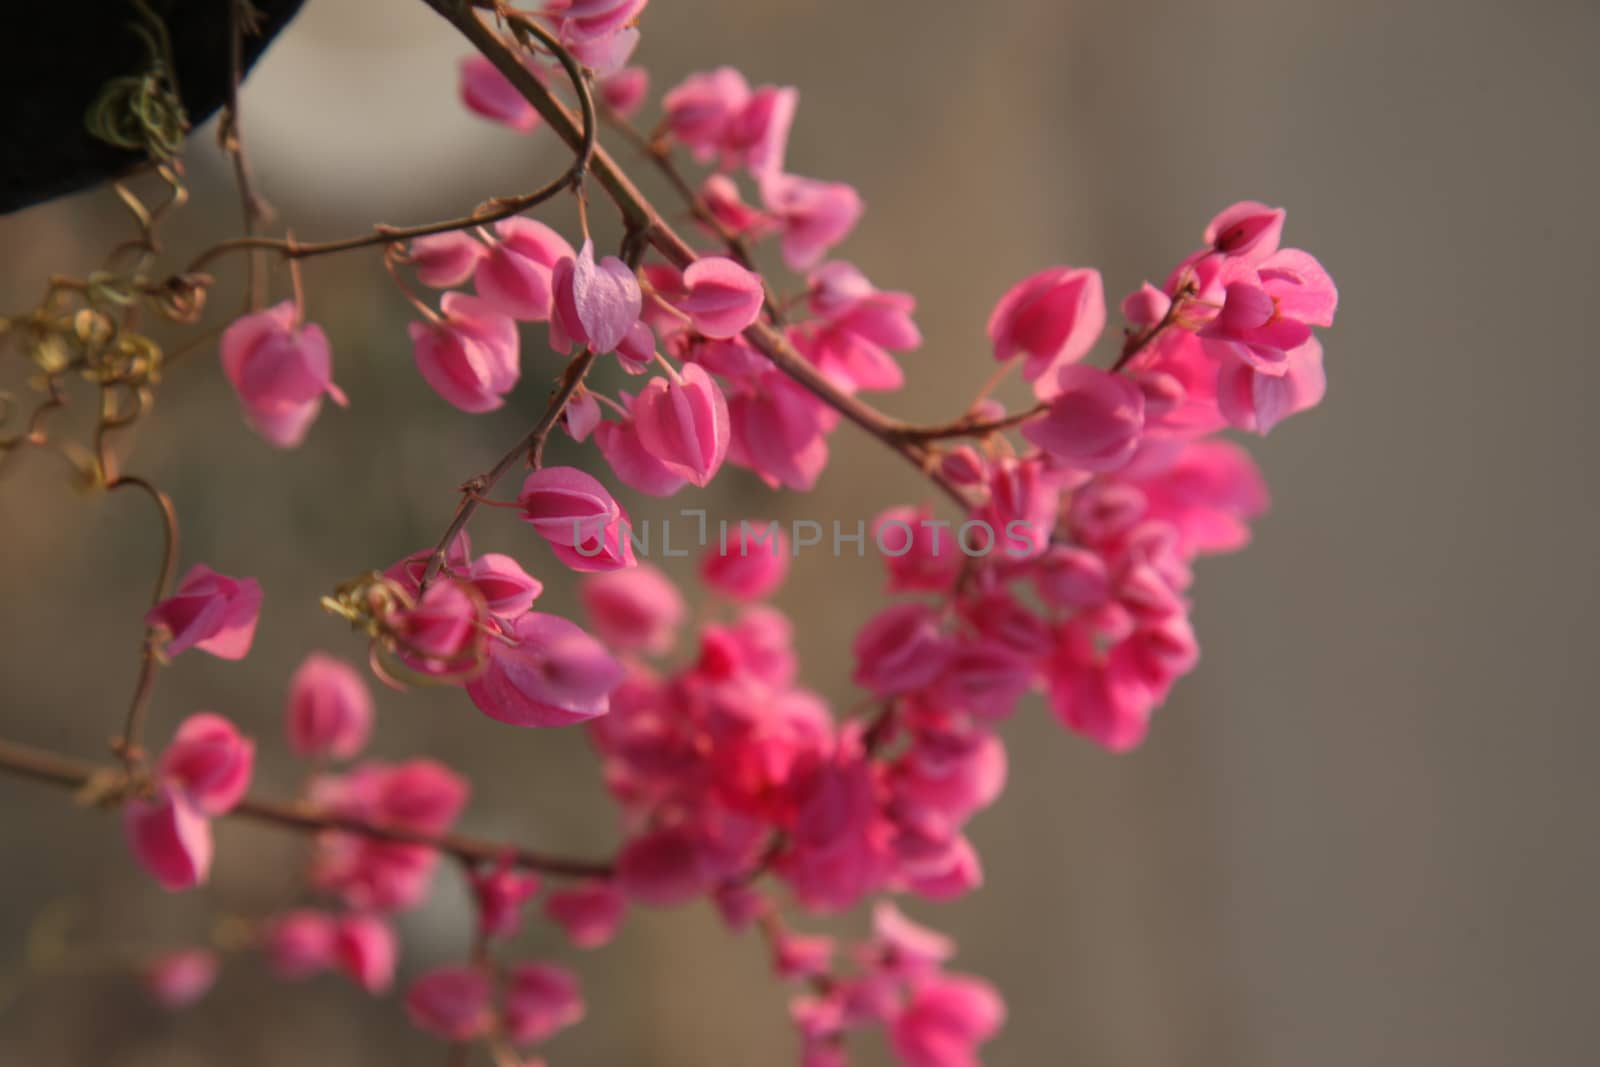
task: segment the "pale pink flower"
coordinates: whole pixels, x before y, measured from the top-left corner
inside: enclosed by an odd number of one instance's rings
[[[601,100],[613,111],[625,118],[630,117],[639,109],[648,94],[649,73],[641,67],[629,67],[603,77],[599,83]]]
[[[753,175],[782,172],[787,145],[798,102],[798,89],[765,85],[755,89],[738,113],[732,116],[724,129],[721,143],[724,165],[742,165]]]
[[[740,115],[750,98],[750,88],[743,76],[732,67],[721,67],[709,72],[692,74],[663,97],[664,122],[671,135],[689,148],[697,160],[704,164],[721,151],[729,125]]]
[[[615,256],[607,256],[596,264],[592,240],[587,240],[575,258],[563,259],[554,266],[552,274],[553,299],[550,334],[551,346],[558,352],[569,352],[575,343],[599,353],[613,352],[624,341],[639,318],[642,307],[642,291],[633,270]]]
[[[714,218],[733,233],[755,237],[763,236],[770,227],[772,221],[761,211],[744,202],[736,182],[726,174],[713,173],[704,180],[699,191],[701,199]]]
[[[544,467],[529,474],[525,480],[519,498],[524,520],[551,544],[571,546],[589,542],[600,536],[607,527],[615,523],[621,514],[620,506],[602,484],[590,474],[572,467]]]
[[[148,993],[161,1006],[172,1009],[186,1008],[203,998],[214,986],[220,967],[220,962],[215,952],[205,948],[188,948],[167,953],[148,961],[144,966],[143,983]]]
[[[827,418],[816,399],[781,372],[767,368],[747,386],[729,398],[730,436],[728,460],[757,474],[768,486],[807,491],[813,488],[828,459]]]
[[[1144,424],[1145,399],[1138,386],[1126,377],[1081,363],[1061,367],[1047,414],[1022,425],[1023,436],[1065,466],[1076,470],[1100,472],[1114,470],[1126,464],[1137,449]]]
[[[488,250],[483,243],[460,229],[415,238],[410,242],[405,257],[415,270],[419,281],[432,288],[447,289],[463,284],[471,277]]]
[[[567,889],[554,891],[546,897],[543,907],[545,917],[562,928],[574,946],[586,949],[599,947],[611,941],[623,921],[626,904],[622,893],[609,881],[590,880]]]
[[[1104,329],[1106,316],[1101,276],[1095,269],[1063,267],[1051,268],[1033,275],[1014,285],[996,305],[987,327],[996,360],[1005,361],[1019,354],[1026,356],[1022,375],[1029,381],[1045,380],[1041,395],[1046,397],[1055,384],[1054,369],[1080,360],[1090,351]]]
[[[459,71],[461,99],[467,108],[480,116],[499,123],[519,132],[530,132],[539,122],[538,114],[522,94],[486,56],[476,53],[461,60]]]
[[[786,979],[810,978],[827,974],[831,966],[835,947],[834,938],[820,935],[802,935],[784,930],[775,939],[772,948],[772,967],[779,977]]]
[[[415,361],[425,381],[444,399],[461,410],[474,414],[498,409],[520,377],[519,340],[515,322],[484,299],[452,291],[441,300],[443,321],[408,324]]]
[[[935,969],[954,955],[956,947],[952,938],[916,923],[907,917],[891,901],[881,900],[874,907],[872,917],[871,963],[875,967],[895,974],[916,975]]]
[[[347,664],[323,653],[314,652],[304,660],[291,679],[286,714],[288,737],[291,748],[302,758],[328,757],[348,760],[364,747],[370,734],[374,712],[373,698],[361,674]]]
[[[750,520],[743,520],[736,525],[730,523],[726,538],[708,547],[701,560],[700,573],[702,580],[714,591],[735,600],[746,601],[763,599],[771,595],[786,578],[790,564],[789,540],[782,527],[775,522],[764,525]]]
[[[925,506],[891,508],[881,513],[872,521],[873,540],[883,558],[889,577],[889,592],[943,592],[950,589],[962,567],[965,557],[956,539],[951,523],[945,521],[933,522],[930,508]]]
[[[913,601],[897,604],[883,610],[866,623],[857,634],[853,647],[856,659],[855,682],[881,696],[910,692],[934,681],[948,664],[951,646],[941,631],[936,611],[925,603]]]
[[[759,276],[727,257],[712,256],[699,259],[685,270],[682,277],[685,295],[676,301],[677,307],[691,317],[695,331],[714,340],[734,338],[758,320],[764,301],[764,291]]]
[[[631,488],[649,495],[663,497],[676,493],[687,482],[683,476],[664,464],[645,448],[640,439],[636,424],[630,419],[602,422],[595,430],[595,443],[619,480]],[[631,407],[632,400],[623,393],[623,401]]]
[[[675,379],[653,378],[634,402],[632,412],[640,444],[666,467],[697,486],[706,486],[721,467],[729,446],[730,430],[728,406],[721,390],[714,379],[699,364],[685,364]]]
[[[287,449],[300,444],[327,395],[343,407],[347,398],[331,380],[331,358],[326,338],[319,326],[299,323],[299,310],[291,300],[239,318],[226,329],[220,343],[222,369],[241,400],[247,422],[271,443]]]
[[[627,570],[588,576],[579,588],[580,598],[594,628],[609,645],[623,651],[641,651],[651,654],[663,654],[671,648],[677,630],[688,612],[676,586],[657,568],[647,563]]]
[[[232,578],[197,563],[180,581],[174,594],[156,604],[145,616],[146,626],[164,629],[166,636],[162,646],[166,655],[174,656],[193,646],[222,659],[239,660],[247,654],[252,643],[262,599],[261,587],[254,578]]]
[[[864,209],[860,196],[852,186],[843,183],[829,182],[778,173],[769,173],[762,176],[760,185],[763,204],[781,228],[781,248],[784,261],[793,270],[809,269],[853,230]]]
[[[640,16],[649,0],[558,0],[549,6],[553,13],[561,16],[561,36],[565,43],[581,42],[610,37],[623,31]]]
[[[406,992],[405,1007],[410,1022],[420,1030],[449,1041],[469,1041],[483,1034],[493,1024],[493,1013],[490,1002],[491,986],[488,978],[480,968],[466,965],[438,967],[416,979]]]
[[[1250,261],[1265,259],[1277,251],[1286,215],[1284,210],[1253,201],[1241,201],[1225,209],[1212,219],[1204,231],[1204,241],[1221,253]]]
[[[515,726],[561,726],[579,722],[607,713],[609,693],[622,681],[624,671],[599,642],[575,624],[558,616],[529,612],[514,621],[507,635],[515,644],[497,640],[490,642],[487,668],[465,686],[474,705],[487,716]]]
[[[514,216],[495,223],[496,239],[478,261],[472,276],[477,294],[494,309],[521,321],[540,322],[550,319],[553,300],[553,271],[559,262],[575,255],[567,240],[544,223],[526,217]]]
[[[1265,435],[1279,422],[1291,415],[1318,405],[1326,394],[1327,383],[1321,343],[1314,337],[1285,354],[1283,373],[1276,376],[1262,373],[1245,361],[1224,360],[1218,372],[1216,405],[1231,426]]]

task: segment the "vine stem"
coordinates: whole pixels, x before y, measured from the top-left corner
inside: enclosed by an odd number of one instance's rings
[[[430,835],[379,823],[345,817],[310,806],[251,796],[245,798],[223,818],[238,818],[306,833],[345,832],[387,842],[425,846],[468,864],[507,862],[520,868],[559,877],[582,878],[608,878],[614,871],[609,863],[552,855],[516,845],[456,834]],[[0,770],[37,781],[77,790],[105,781],[128,780],[124,771],[10,741],[0,740]]]
[[[155,685],[158,665],[156,635],[147,627],[144,637],[138,676],[120,737],[113,745],[113,749],[131,771],[142,762],[141,737]],[[166,595],[176,569],[179,545],[179,529],[175,508],[169,496],[144,478],[124,475],[112,478],[107,484],[108,492],[129,486],[140,490],[156,504],[163,521],[164,547],[162,564],[152,596],[152,606],[159,603]]]

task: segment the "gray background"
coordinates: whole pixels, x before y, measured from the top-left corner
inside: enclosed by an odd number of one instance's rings
[[[990,370],[981,331],[992,301],[1015,279],[1050,262],[1099,265],[1114,296],[1169,269],[1218,207],[1247,196],[1289,207],[1288,240],[1320,255],[1342,287],[1340,324],[1327,336],[1330,400],[1257,447],[1276,499],[1249,552],[1201,565],[1196,622],[1206,654],[1136,755],[1114,759],[1063,733],[1035,703],[1005,727],[1013,758],[1011,789],[974,827],[989,884],[959,905],[912,910],[961,937],[961,964],[1002,984],[1013,1015],[985,1059],[994,1065],[1475,1065],[1583,1063],[1595,1048],[1596,728],[1594,435],[1595,139],[1600,8],[1584,2],[930,2],[656,0],[642,53],[660,88],[721,61],[803,90],[790,166],[859,184],[870,212],[845,252],[882,285],[915,291],[928,346],[905,360],[912,385],[888,406],[914,417],[950,416]],[[314,598],[343,578],[436,538],[461,477],[486,465],[540,403],[536,349],[515,407],[475,422],[448,411],[413,374],[399,304],[371,256],[308,265],[313,316],[328,326],[352,410],[325,413],[305,451],[278,456],[244,431],[210,355],[173,374],[132,465],[173,489],[185,520],[185,559],[260,575],[269,591],[257,651],[239,666],[188,657],[160,680],[154,736],[199,706],[227,711],[264,739],[262,786],[287,793],[297,772],[276,740],[285,675],[312,646],[359,654]],[[561,164],[554,149],[469,122],[454,104],[455,39],[418,4],[313,0],[249,85],[246,123],[263,187],[303,237],[454,214],[484,195],[525,189]],[[144,502],[73,495],[55,459],[35,456],[0,493],[4,641],[0,645],[0,728],[8,735],[89,755],[101,752],[126,699],[157,542]],[[438,1064],[444,1050],[338,980],[283,988],[241,960],[201,1011],[164,1016],[116,974],[29,976],[0,1012],[0,1064]],[[27,927],[70,886],[77,944],[131,952],[203,936],[212,909],[258,914],[287,900],[301,843],[271,830],[225,826],[215,886],[191,899],[169,899],[132,868],[110,817],[74,812],[58,794],[0,779],[0,961],[14,967]],[[559,1064],[764,1065],[792,1058],[782,999],[754,942],[735,940],[698,909],[634,916],[614,949],[580,958],[591,1018],[547,1048]],[[573,851],[604,852],[614,833],[578,733],[505,731],[445,692],[383,696],[382,755],[431,752],[471,770],[479,787],[466,826]],[[104,191],[0,220],[0,292],[10,310],[30,304],[47,272],[86,270],[124,224]],[[775,497],[731,475],[705,500],[720,513],[854,519],[927,490],[864,437],[842,429],[830,473],[810,498]],[[848,632],[879,597],[870,564],[806,556],[781,601],[799,620],[810,680],[842,704],[848,697]],[[434,905],[405,920],[407,974],[460,953],[468,922],[456,879],[443,873]],[[234,226],[225,171],[204,137],[191,166],[197,201],[172,236],[179,249],[200,247]],[[567,605],[571,587],[512,524],[488,515],[480,545],[518,548]],[[541,930],[522,943],[530,954],[572,955]],[[859,1061],[885,1062],[871,1039]]]

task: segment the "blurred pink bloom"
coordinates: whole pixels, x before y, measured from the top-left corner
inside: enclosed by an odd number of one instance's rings
[[[1218,408],[1231,426],[1265,435],[1279,422],[1291,415],[1318,405],[1325,396],[1327,383],[1321,343],[1314,337],[1285,354],[1283,374],[1275,376],[1262,373],[1243,361],[1224,361],[1218,373],[1217,396]]]
[[[941,631],[935,610],[925,603],[913,601],[897,604],[883,610],[866,623],[857,634],[853,647],[856,659],[855,682],[881,696],[910,692],[934,681],[944,669],[949,660],[950,646]]]
[[[538,123],[539,117],[532,106],[498,68],[485,56],[475,53],[460,62],[460,95],[465,106],[476,114],[520,132],[530,132]]]
[[[334,964],[336,923],[328,914],[312,910],[296,910],[278,916],[267,924],[263,937],[263,947],[273,971],[280,978],[294,980],[305,978],[321,972]]]
[[[420,237],[410,241],[405,258],[414,267],[419,281],[432,288],[448,289],[462,284],[472,277],[480,262],[488,252],[488,248],[480,241],[463,231],[455,230]]]
[[[304,660],[291,679],[286,714],[288,737],[291,748],[302,758],[330,757],[349,760],[365,746],[371,730],[374,713],[373,699],[361,674],[344,662],[315,651]]]
[[[769,173],[761,177],[761,195],[764,206],[777,221],[782,231],[781,248],[784,261],[793,270],[809,269],[853,230],[864,209],[860,196],[852,186],[843,183],[827,182],[785,174]]]
[[[511,1041],[519,1045],[535,1044],[582,1020],[585,1010],[576,977],[568,970],[551,964],[525,963],[512,967],[507,978],[503,1004],[505,1029]]]
[[[486,300],[458,292],[449,292],[440,301],[444,316],[443,322],[415,322],[408,325],[415,361],[425,381],[444,399],[462,411],[480,413],[499,408],[520,377],[519,340],[515,322]]]
[[[392,985],[398,952],[396,939],[390,924],[375,916],[355,913],[340,920],[335,931],[335,962],[339,969],[366,992],[377,994],[385,991]]]
[[[175,784],[163,783],[153,797],[131,797],[124,803],[122,815],[124,834],[137,861],[163,888],[172,891],[187,889],[203,883],[208,877],[213,855],[213,840],[208,819],[199,812]]]
[[[154,1000],[163,1007],[180,1009],[190,1006],[204,997],[214,985],[221,964],[215,952],[205,948],[190,948],[167,953],[149,961],[144,967],[143,980],[146,989]]]
[[[601,98],[605,105],[625,118],[631,117],[640,107],[648,94],[649,74],[643,67],[628,67],[602,78],[599,84]]]
[[[999,995],[988,983],[975,978],[955,975],[939,975],[924,982],[914,989],[907,1004],[890,1026],[890,1042],[896,1054],[907,1067],[977,1067],[976,1047],[993,1037],[1005,1020],[1005,1007]]]
[[[253,770],[254,743],[240,734],[235,726],[224,717],[208,712],[199,712],[186,719],[159,761],[158,772],[165,780],[177,786],[200,814],[211,816],[224,814],[236,806],[248,787]]]
[[[514,935],[521,927],[521,912],[524,905],[538,890],[539,877],[533,873],[515,869],[505,861],[490,868],[473,870],[469,876],[476,902],[480,932],[487,938],[502,938]]]
[[[593,627],[608,644],[621,651],[639,651],[659,655],[668,651],[687,612],[683,599],[676,586],[657,568],[646,562],[628,570],[588,576],[581,585],[579,595]]]
[[[325,334],[314,324],[299,325],[299,310],[291,300],[240,318],[233,322],[223,334],[220,346],[222,369],[241,400],[247,421],[269,442],[284,449],[299,445],[320,409],[325,394],[344,407],[347,398],[331,380],[331,358]]]
[[[260,586],[254,578],[231,578],[198,563],[180,581],[174,594],[155,605],[145,617],[147,626],[164,628],[167,635],[162,647],[166,655],[174,657],[192,646],[228,661],[242,659],[248,652],[252,643],[262,598]]]
[[[617,857],[617,885],[627,899],[654,906],[672,906],[692,900],[707,887],[696,840],[685,831],[677,828],[667,828],[648,832],[629,840]]]
[[[459,580],[442,578],[432,583],[413,607],[396,612],[389,622],[397,644],[397,654],[410,668],[426,674],[449,675],[469,668],[478,660],[484,641],[484,606]]]
[[[476,707],[490,718],[516,726],[564,726],[607,713],[609,693],[623,680],[623,670],[599,642],[572,622],[558,616],[529,612],[512,623],[508,635],[516,643],[494,640],[489,645],[489,663],[481,675],[466,684],[467,693]]]
[[[459,1042],[472,1040],[486,1031],[493,1023],[490,981],[480,968],[464,965],[438,967],[413,981],[406,994],[405,1007],[409,1019],[418,1029],[445,1040]]]
[[[724,162],[742,165],[753,175],[782,172],[790,132],[798,102],[799,94],[796,88],[764,85],[754,91],[739,112],[731,117],[723,132],[722,145]]]
[[[745,601],[762,599],[771,595],[786,578],[790,563],[789,540],[780,524],[773,522],[765,525],[749,520],[744,520],[735,525],[730,523],[726,538],[709,546],[701,559],[700,574],[705,584],[714,591],[735,600]]]
[[[693,74],[663,96],[664,122],[671,135],[689,148],[698,162],[709,162],[721,149],[729,126],[743,110],[750,97],[749,85],[738,71],[730,67],[721,67],[709,72]]]
[[[562,928],[575,947],[587,949],[599,947],[611,941],[620,926],[625,913],[625,899],[615,886],[606,881],[591,880],[567,889],[552,892],[544,899],[544,913],[549,920]]]
[[[1023,424],[1023,436],[1065,466],[1077,470],[1100,472],[1114,470],[1124,465],[1136,451],[1144,424],[1145,397],[1137,385],[1126,377],[1084,364],[1062,366],[1045,416]]]

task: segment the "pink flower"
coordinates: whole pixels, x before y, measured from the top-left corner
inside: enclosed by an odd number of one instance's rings
[[[839,243],[853,230],[864,209],[859,193],[849,185],[769,172],[761,176],[761,192],[763,204],[780,225],[782,254],[786,264],[794,270],[805,270],[817,263],[831,248]]]
[[[756,175],[782,172],[790,132],[798,102],[798,89],[766,85],[757,88],[737,114],[732,116],[723,131],[722,144],[724,163],[738,163],[744,165],[750,173]]]
[[[473,561],[468,571],[468,580],[483,598],[491,614],[504,618],[514,618],[528,611],[543,589],[542,583],[530,575],[511,557],[496,553],[486,553]]]
[[[364,747],[371,731],[374,709],[372,697],[361,675],[345,663],[317,651],[308,656],[291,678],[286,717],[290,747],[302,758],[327,757],[349,760]]]
[[[765,297],[760,277],[727,257],[712,256],[699,259],[684,271],[682,280],[687,294],[676,302],[679,309],[689,315],[696,331],[709,338],[724,339],[734,338],[758,320]]]
[[[493,63],[483,55],[475,53],[460,62],[460,95],[466,107],[480,116],[507,126],[519,132],[530,132],[539,121],[539,116],[528,101]]]
[[[610,37],[623,31],[641,15],[649,0],[558,0],[551,7],[562,16],[561,30],[562,40],[567,44]]]
[[[709,72],[693,74],[663,97],[664,123],[671,135],[690,148],[696,159],[704,164],[721,150],[729,126],[743,111],[750,98],[749,84],[738,71],[730,67],[722,67]]]
[[[633,270],[615,256],[607,256],[597,264],[594,257],[593,241],[588,240],[574,259],[563,259],[555,265],[552,274],[553,302],[551,318],[551,346],[559,352],[569,352],[575,343],[599,353],[613,352],[624,341],[639,318],[642,307],[642,292]]]
[[[474,705],[487,716],[514,726],[565,726],[607,713],[609,693],[622,681],[624,670],[597,641],[575,624],[558,616],[530,612],[515,620],[508,635],[515,644],[497,640],[490,642],[488,664],[484,672],[465,686]]]
[[[146,626],[163,629],[167,635],[162,647],[166,655],[174,657],[192,646],[222,659],[239,660],[247,654],[252,643],[262,598],[260,586],[254,578],[230,578],[197,563],[181,580],[174,595],[156,604],[145,617]]]
[[[672,906],[692,900],[704,890],[706,881],[696,841],[685,830],[667,828],[648,832],[632,839],[623,847],[617,858],[617,885],[627,899],[654,906]]]
[[[587,949],[599,947],[611,941],[621,924],[625,911],[625,898],[611,882],[591,880],[570,888],[553,892],[544,900],[544,913],[548,919],[563,929],[567,936],[576,947]]]
[[[601,99],[606,106],[624,118],[631,117],[640,107],[648,94],[649,82],[648,72],[640,67],[628,67],[602,78],[599,84]]]
[[[220,966],[216,953],[206,948],[190,948],[164,954],[148,962],[144,967],[143,981],[146,989],[154,1000],[163,1007],[177,1009],[188,1007],[203,998],[214,985]]]
[[[1023,424],[1023,436],[1069,468],[1086,471],[1110,471],[1125,465],[1137,449],[1144,424],[1145,399],[1138,386],[1127,378],[1085,364],[1063,366],[1057,377],[1057,387],[1045,416]]]
[[[335,934],[335,961],[339,969],[368,993],[382,993],[392,985],[398,949],[393,929],[383,920],[372,915],[354,914],[339,921]]]
[[[174,783],[163,783],[152,798],[132,797],[123,806],[123,829],[131,850],[139,863],[165,890],[174,891],[191,888],[203,883],[208,877],[213,854],[213,842],[209,822]]]
[[[585,1010],[576,977],[568,970],[551,964],[525,963],[512,968],[508,976],[504,997],[504,1019],[507,1035],[514,1044],[524,1045],[542,1042],[557,1032],[582,1020]]]
[[[561,235],[543,223],[520,215],[498,221],[495,225],[496,239],[478,263],[472,277],[477,294],[492,308],[521,321],[538,322],[550,319],[553,302],[553,271],[558,262],[574,256],[570,245]]]
[[[472,277],[477,267],[488,251],[483,243],[463,231],[455,230],[415,238],[407,248],[406,259],[415,269],[418,280],[431,288],[448,289],[462,284]]]
[[[595,430],[595,443],[619,480],[634,490],[655,496],[670,496],[686,485],[686,479],[663,463],[643,446],[634,420],[602,422]],[[627,394],[623,394],[624,403],[628,402]]]
[[[524,520],[553,545],[573,546],[590,542],[601,536],[621,515],[621,508],[601,483],[590,475],[573,467],[545,467],[530,473],[524,482],[519,498]]]
[[[774,521],[762,529],[749,520],[741,520],[718,545],[711,546],[702,558],[700,572],[702,580],[714,591],[735,600],[745,601],[762,599],[771,595],[786,578],[790,563],[789,541],[781,526]]]
[[[1286,215],[1284,209],[1276,209],[1255,201],[1242,201],[1225,209],[1212,219],[1204,233],[1204,241],[1221,253],[1250,261],[1265,259],[1277,251]]]
[[[158,773],[167,781],[177,786],[197,811],[206,816],[222,815],[235,807],[248,787],[253,768],[254,743],[241,735],[228,719],[210,712],[199,712],[185,720],[159,762]]]
[[[415,361],[425,381],[444,399],[461,410],[474,414],[494,410],[504,405],[504,397],[520,378],[519,340],[515,322],[484,299],[452,291],[441,299],[444,321],[408,324]]]
[[[1124,651],[1114,651],[1112,655],[1099,657],[1089,645],[1089,637],[1074,629],[1064,635],[1060,652],[1046,667],[1049,697],[1054,713],[1064,725],[1114,752],[1126,751],[1140,744],[1146,735],[1150,715],[1156,702],[1150,688],[1138,670],[1138,664]]]
[[[425,674],[448,675],[470,668],[479,660],[484,640],[484,608],[482,602],[457,580],[441,578],[432,583],[414,606],[396,613],[389,621],[399,656],[410,667]]]
[[[595,629],[609,645],[623,651],[640,651],[658,655],[670,650],[677,629],[686,615],[686,607],[677,587],[657,568],[645,562],[632,569],[589,576],[580,587],[580,598]]]
[[[912,975],[932,970],[955,954],[955,945],[951,938],[911,921],[891,901],[883,900],[875,905],[872,918],[873,937],[872,941],[873,963],[877,967],[896,974]]]
[[[934,681],[944,669],[949,659],[950,645],[942,633],[934,610],[922,602],[905,602],[885,609],[864,625],[857,635],[853,646],[857,663],[854,682],[881,696],[910,692]]]
[[[319,412],[324,394],[343,407],[348,401],[331,379],[331,359],[327,340],[321,329],[314,324],[300,325],[298,308],[289,300],[271,308],[238,318],[223,334],[220,347],[223,370],[239,397],[247,420],[269,442],[284,449],[299,445]]]
[[[801,935],[786,931],[778,935],[773,946],[773,968],[780,978],[791,979],[807,978],[827,974],[831,965],[835,947],[833,938],[819,935]]]
[[[1020,353],[1026,356],[1023,374],[1028,381],[1047,380],[1046,391],[1055,379],[1047,373],[1064,364],[1078,362],[1089,352],[1105,328],[1104,290],[1099,272],[1088,268],[1054,267],[1028,277],[1008,291],[994,309],[987,328],[997,361],[1005,361]]]
[[[335,953],[336,925],[333,919],[324,913],[311,910],[297,910],[281,915],[268,924],[263,937],[263,946],[273,971],[278,977],[289,980],[304,979],[333,966]]]
[[[944,592],[950,588],[963,566],[964,555],[948,522],[933,522],[928,507],[902,507],[886,510],[873,520],[873,539],[883,557],[889,576],[889,592],[923,591]]]
[[[745,203],[734,180],[725,174],[713,173],[704,180],[699,191],[701,199],[713,217],[732,233],[762,236],[770,226],[770,220],[763,212]]]
[[[1005,1020],[1005,1007],[997,992],[987,983],[975,978],[955,975],[939,975],[924,982],[914,989],[909,1001],[890,1026],[890,1042],[896,1054],[907,1067],[977,1067],[976,1047],[993,1037]]]
[[[675,380],[652,378],[635,402],[632,411],[641,445],[667,468],[698,486],[706,486],[721,467],[729,447],[730,429],[728,405],[715,380],[697,364],[685,364]]]
[[[1279,422],[1290,415],[1315,407],[1325,397],[1327,382],[1322,360],[1322,346],[1314,337],[1285,354],[1283,373],[1276,376],[1262,373],[1245,361],[1225,360],[1218,371],[1217,396],[1218,408],[1231,426],[1265,435]]]
[[[410,1021],[420,1030],[449,1041],[469,1041],[484,1033],[493,1022],[490,981],[480,968],[458,965],[437,968],[416,979],[407,991],[404,1004]]]
[[[466,804],[470,791],[467,781],[437,761],[416,759],[381,769],[372,779],[368,815],[376,822],[430,834],[444,833],[453,824]]]
[[[480,933],[489,938],[502,938],[514,935],[521,927],[521,908],[537,891],[540,879],[534,874],[514,869],[504,862],[490,869],[471,871],[470,879],[477,906]]]

